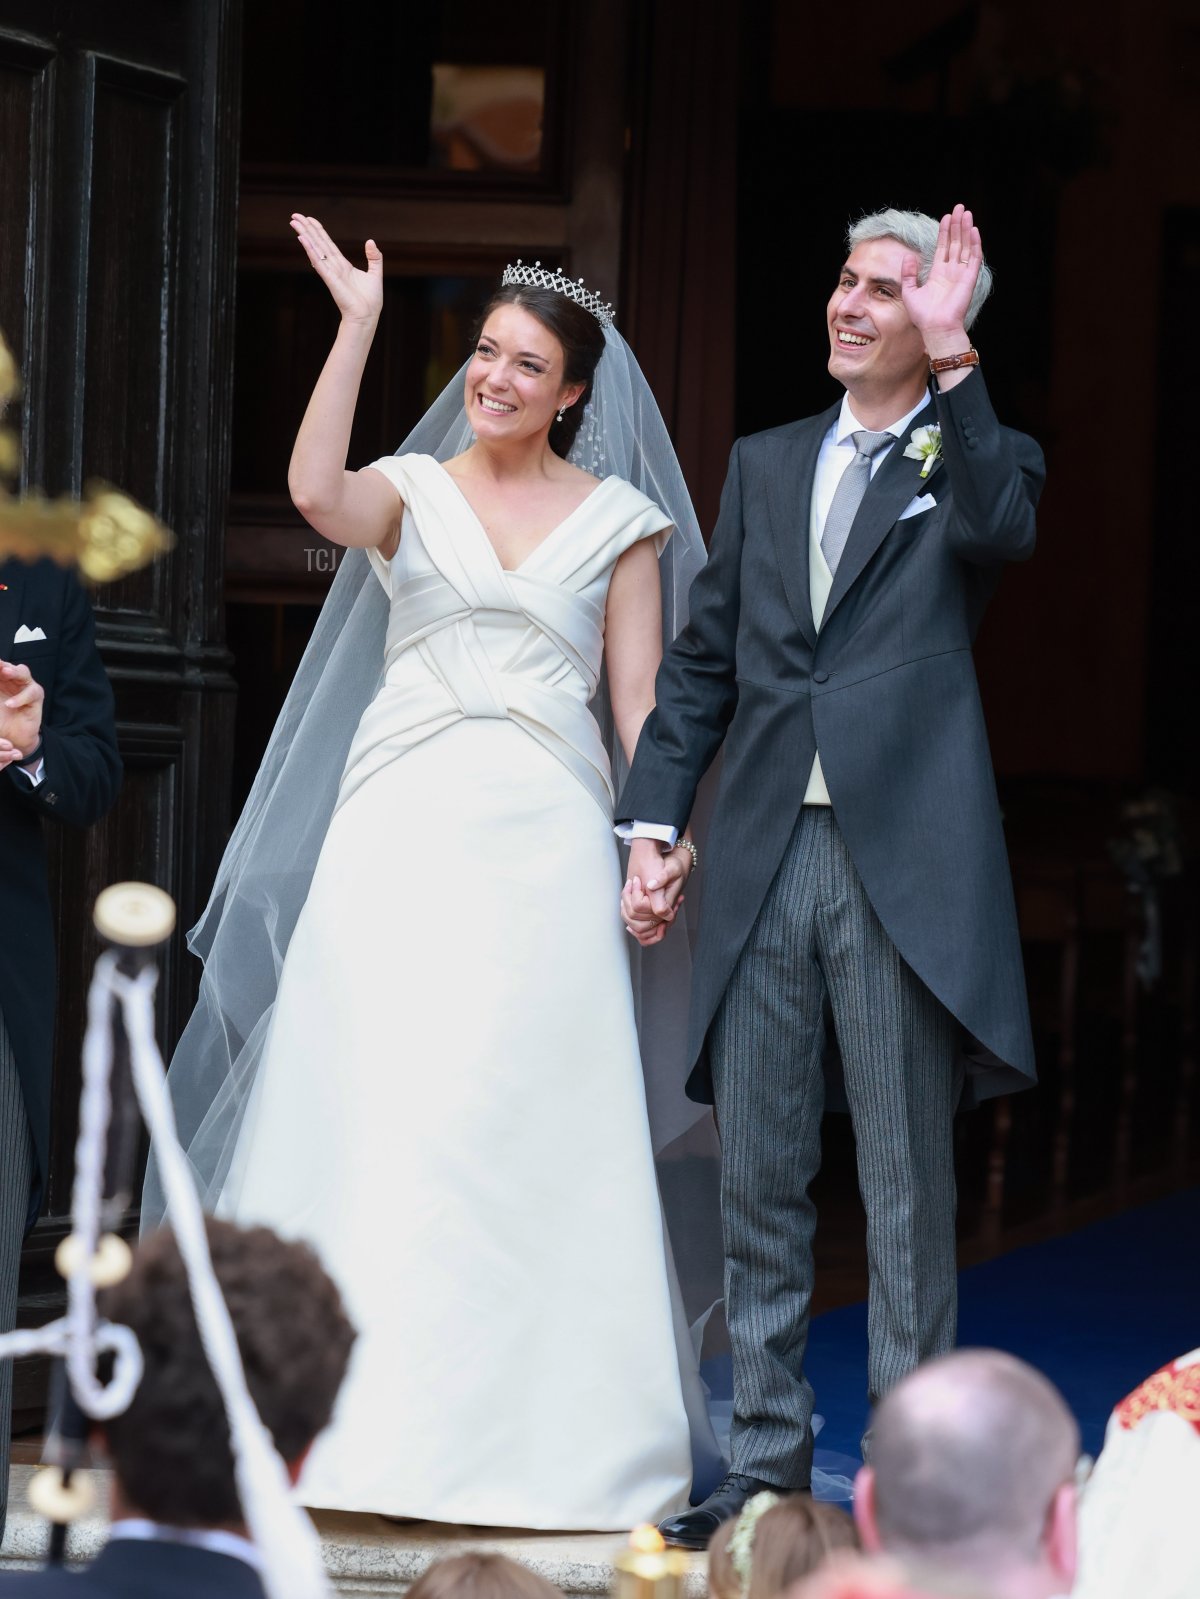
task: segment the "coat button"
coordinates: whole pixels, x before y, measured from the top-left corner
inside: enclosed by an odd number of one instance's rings
[[[823,684],[828,681],[830,673],[824,670],[818,670],[813,673],[813,681],[818,684]]]
[[[57,801],[57,795],[53,792],[49,792],[44,796],[45,804],[53,806]]]

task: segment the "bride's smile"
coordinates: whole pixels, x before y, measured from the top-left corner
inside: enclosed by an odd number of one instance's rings
[[[465,403],[477,437],[489,443],[534,438],[545,433],[560,409],[575,402],[583,385],[563,383],[563,353],[558,341],[539,320],[517,305],[506,304],[496,307],[486,320],[465,376]]]

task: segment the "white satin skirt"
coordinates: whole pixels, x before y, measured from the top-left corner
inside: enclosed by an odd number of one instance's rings
[[[466,719],[376,772],[335,814],[306,904],[288,952],[264,1058],[219,1210],[311,1241],[339,1285],[359,1335],[331,1430],[318,1441],[299,1486],[304,1504],[451,1522],[552,1529],[623,1529],[686,1505],[691,1466],[662,1227],[635,1029],[616,842],[602,810],[563,764],[510,720]]]

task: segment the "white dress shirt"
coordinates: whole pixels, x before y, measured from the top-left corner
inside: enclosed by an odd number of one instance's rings
[[[865,428],[851,410],[850,397],[845,394],[838,418],[821,443],[815,469],[809,521],[809,561],[810,597],[814,626],[819,631],[834,579],[821,548],[821,538],[834,495],[843,475],[854,459],[857,450],[850,435]],[[830,798],[822,771],[819,752],[814,756],[803,804],[829,806]],[[930,401],[927,390],[916,406],[898,420],[882,429],[865,429],[869,431],[890,432],[898,440],[905,436],[915,418]],[[889,445],[880,449],[870,460],[872,478],[895,446]]]
[[[839,414],[820,445],[814,476],[808,527],[810,594],[814,625],[819,630],[834,579],[821,549],[821,537],[837,486],[857,452],[850,435],[865,428],[852,411],[848,392],[843,398]],[[650,836],[673,847],[679,835],[676,827],[637,820],[616,825],[618,836],[627,841]],[[818,752],[814,759],[804,797],[804,805],[830,805]],[[899,441],[930,400],[927,390],[917,404],[899,419],[883,428],[866,430],[891,432]],[[871,458],[872,478],[895,446],[887,445]],[[902,518],[920,507],[916,499],[902,514]]]
[[[262,1560],[258,1548],[246,1537],[225,1530],[175,1527],[157,1523],[147,1519],[130,1517],[115,1521],[109,1529],[109,1541],[152,1541],[178,1544],[220,1553],[242,1561],[256,1570],[262,1571]]]

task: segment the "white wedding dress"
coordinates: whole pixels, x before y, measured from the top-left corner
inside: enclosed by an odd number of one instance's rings
[[[686,1505],[691,1466],[669,1276],[635,1029],[607,753],[587,705],[599,681],[607,590],[616,559],[640,537],[668,537],[662,511],[624,480],[610,476],[512,572],[505,570],[453,478],[429,455],[377,461],[407,506],[397,556],[371,560],[391,599],[384,683],[360,721],[309,895],[288,949],[264,1055],[219,1213],[310,1240],[340,1286],[359,1335],[332,1428],[318,1442],[300,1483],[305,1504],[455,1522],[560,1529],[621,1529]]]

